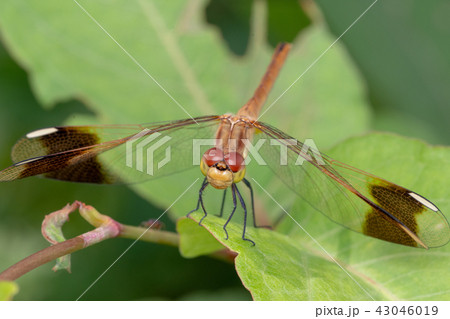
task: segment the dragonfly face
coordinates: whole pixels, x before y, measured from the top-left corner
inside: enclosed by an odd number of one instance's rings
[[[208,182],[216,189],[225,189],[229,187],[234,183],[242,181],[245,176],[245,160],[239,153],[235,152],[228,153],[224,155],[224,152],[219,148],[214,147],[208,150],[204,153],[200,167],[202,172],[206,177]]]
[[[245,161],[248,151],[245,141],[265,139],[273,141],[287,149],[287,161],[282,166],[279,161],[278,147],[271,143],[262,144],[258,152],[280,179],[296,194],[316,209],[340,225],[372,237],[407,246],[428,248],[445,245],[450,239],[450,227],[445,217],[433,203],[415,192],[335,160],[304,145],[282,131],[265,123],[257,121],[257,117],[289,50],[289,45],[283,44],[277,48],[271,63],[260,85],[253,96],[236,114],[204,116],[171,122],[146,125],[53,127],[32,132],[17,142],[12,153],[14,164],[0,172],[0,181],[11,181],[36,175],[67,181],[106,184],[141,181],[175,173],[192,167],[192,140],[216,137],[217,144],[204,153],[199,167],[205,178],[199,192],[199,198],[196,210],[202,208],[206,216],[202,196],[203,191],[209,184],[218,189],[231,189],[233,198],[233,209],[224,226],[224,230],[235,212],[238,202],[243,208],[246,222],[247,207],[236,185],[241,181],[253,192],[249,182],[245,178]],[[165,145],[172,148],[172,160],[159,170],[152,170],[152,174],[143,174],[135,169],[129,169],[126,174],[116,175],[126,169],[125,156],[140,157],[139,148],[129,155],[127,145],[147,145],[154,136],[166,136],[171,138]],[[153,159],[162,160],[166,157],[165,147],[154,150]],[[242,238],[253,243],[245,237],[245,221]],[[302,165],[297,164],[300,157],[303,161]]]

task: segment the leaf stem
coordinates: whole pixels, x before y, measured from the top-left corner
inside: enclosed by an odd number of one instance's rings
[[[85,247],[85,243],[83,239],[79,237],[76,237],[65,241],[51,246],[41,250],[23,259],[17,263],[13,265],[1,273],[0,274],[0,280],[15,280],[28,272],[53,260],[84,248]]]
[[[148,228],[140,227],[125,225],[121,225],[121,231],[118,237],[132,239],[138,239],[143,241],[166,245],[175,247],[179,247],[179,235],[173,232],[158,230],[153,230]]]
[[[93,207],[77,201],[71,205],[67,205],[62,209],[51,214],[46,217],[43,224],[43,234],[46,239],[50,241],[53,245],[43,249],[23,259],[0,273],[0,281],[5,280],[13,281],[17,279],[30,271],[51,261],[57,259],[111,238],[119,237],[161,244],[173,247],[179,247],[179,243],[180,239],[178,234],[174,232],[150,229],[150,228],[125,225],[119,223],[108,216],[100,214]],[[61,227],[68,219],[68,214],[76,209],[77,207],[83,218],[96,228],[71,239],[65,240],[61,233],[59,237],[59,242],[53,238],[55,228]],[[224,249],[208,255],[211,257],[222,261],[233,262],[236,254],[227,249]],[[70,265],[64,268],[70,272]],[[55,271],[62,268],[54,267]]]
[[[15,280],[32,270],[60,257],[67,255],[82,249],[110,238],[118,237],[132,239],[136,239],[144,241],[176,247],[179,245],[179,235],[175,233],[166,231],[160,231],[150,230],[146,228],[119,224],[120,231],[118,235],[113,237],[109,237],[99,238],[94,242],[90,239],[95,232],[97,232],[98,228],[73,238],[53,245],[43,249],[21,260],[4,271],[0,273],[0,280]]]

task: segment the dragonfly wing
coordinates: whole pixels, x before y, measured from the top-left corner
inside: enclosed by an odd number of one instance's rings
[[[445,217],[434,204],[412,191],[337,161],[311,148],[306,147],[300,142],[281,131],[265,123],[255,122],[254,124],[260,134],[256,134],[256,138],[266,138],[277,141],[273,143],[266,142],[260,149],[260,153],[267,163],[276,173],[295,193],[332,220],[346,227],[369,236],[404,245],[417,247],[421,246],[425,248],[442,246],[450,240],[450,227]],[[280,144],[288,149],[284,165],[280,161]]]
[[[15,164],[0,172],[0,181],[8,181],[36,175],[42,175],[48,178],[77,182],[112,184],[117,183],[132,183],[171,174],[193,167],[192,142],[193,138],[205,138],[213,136],[214,130],[218,124],[217,116],[206,116],[197,118],[171,122],[145,125],[103,126],[74,126],[49,128],[31,132],[17,142],[12,151],[12,157]],[[168,157],[169,161],[164,165],[160,163]]]

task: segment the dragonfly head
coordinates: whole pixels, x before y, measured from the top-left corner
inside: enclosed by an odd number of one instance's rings
[[[215,188],[220,189],[225,189],[229,187],[234,183],[240,182],[245,176],[245,161],[239,153],[233,152],[223,155],[222,150],[215,148],[211,148],[203,155],[200,167],[202,172],[207,178],[208,182]]]
[[[221,189],[225,189],[231,186],[233,182],[233,172],[229,169],[224,161],[221,161],[208,168],[206,175],[208,181],[214,188]]]

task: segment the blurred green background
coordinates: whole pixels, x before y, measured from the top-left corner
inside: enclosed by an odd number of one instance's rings
[[[450,20],[450,3],[444,0],[428,2],[413,0],[392,2],[379,0],[341,39],[361,76],[366,98],[370,105],[370,129],[387,131],[423,139],[432,144],[450,145],[450,90]],[[215,37],[226,55],[242,64],[251,63],[246,58],[256,37],[267,46],[272,46],[281,41],[294,41],[299,44],[307,29],[324,22],[333,39],[339,36],[373,1],[346,0],[338,1],[323,0],[313,1],[236,1],[190,1],[187,5],[174,2],[180,16],[200,16],[203,27],[211,32],[206,37]],[[242,286],[233,266],[205,257],[189,260],[182,258],[176,249],[139,242],[83,297],[83,300],[184,300],[188,299],[247,300],[252,298]],[[135,225],[146,219],[158,217],[162,212],[160,205],[154,205],[126,187],[109,187],[73,184],[35,178],[0,185],[0,270],[4,269],[19,260],[48,245],[40,235],[40,226],[43,216],[75,200],[86,202],[121,222]],[[25,19],[30,12],[21,11],[17,1],[4,1],[0,6],[0,135],[0,168],[11,164],[9,153],[14,142],[25,133],[39,128],[98,117],[100,122],[105,120],[105,115],[96,113],[89,100],[83,99],[83,95],[74,94],[68,99],[62,92],[58,103],[49,107],[56,98],[46,100],[43,90],[27,70],[29,66],[15,45],[30,40],[14,36],[14,26],[7,22],[8,16],[23,15]],[[52,272],[50,263],[18,279],[20,290],[16,300],[74,300],[132,243],[122,238],[105,242],[75,254],[72,259],[73,274]],[[81,218],[74,215],[66,229],[69,238],[90,229]],[[98,26],[80,18],[80,24],[64,24],[64,18],[59,21],[63,28],[74,29],[84,27],[83,32],[98,32]],[[151,108],[160,107],[159,103],[152,104],[152,96],[147,96],[149,118],[142,122],[167,120],[171,110],[156,119]],[[174,219],[165,214],[162,220],[169,230],[174,230]],[[66,12],[55,4],[53,10],[55,16]],[[127,29],[127,21],[117,20],[118,27]],[[35,75],[45,73],[47,68],[34,68]],[[71,9],[83,16],[83,12],[73,4]],[[34,54],[41,51],[40,46],[33,46]],[[222,105],[230,111],[235,111],[229,105]],[[175,88],[181,84],[168,82]],[[182,113],[178,113],[173,119],[182,117]],[[129,72],[143,72],[137,68]],[[301,74],[305,69],[300,69],[295,72]],[[353,114],[343,114],[351,119]],[[333,55],[333,48],[326,54]]]

